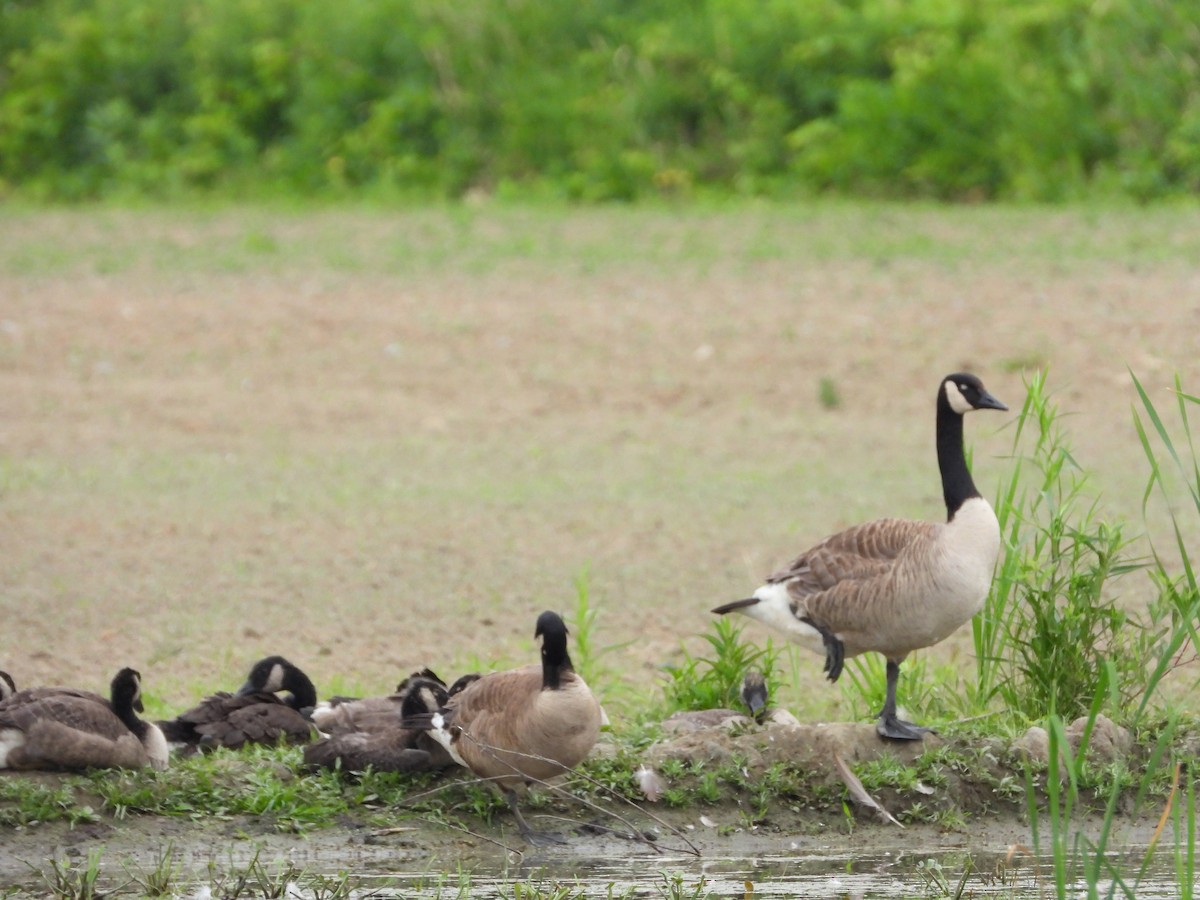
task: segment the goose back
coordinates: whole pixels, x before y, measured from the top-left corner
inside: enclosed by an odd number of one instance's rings
[[[173,719],[158,723],[168,741],[191,747],[238,749],[247,744],[306,743],[313,738],[312,724],[302,710],[310,710],[316,704],[316,691],[308,677],[297,667],[281,657],[266,657],[255,664],[245,684],[235,693],[219,691]]]
[[[453,737],[450,752],[480,777],[495,779],[503,789],[521,782],[550,779],[581,763],[598,740],[601,718],[600,705],[582,678],[573,671],[562,671],[557,689],[543,688],[543,666],[536,664],[481,677],[449,701],[444,720]]]

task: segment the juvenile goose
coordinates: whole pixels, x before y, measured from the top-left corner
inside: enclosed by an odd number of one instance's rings
[[[370,728],[358,731],[342,731],[308,745],[304,749],[304,763],[310,768],[333,768],[340,764],[345,771],[361,771],[369,767],[379,771],[409,772],[443,768],[454,763],[448,752],[427,730],[403,727],[402,720],[437,713],[449,699],[449,693],[440,679],[411,677],[402,683],[398,704],[392,706],[390,722],[385,725],[381,717],[371,716],[369,720]]]
[[[110,686],[111,698],[107,699],[91,692],[68,688],[37,688],[14,692],[0,703],[0,768],[23,769],[80,770],[90,768],[137,768],[149,765],[160,770],[168,766],[168,747],[160,729],[136,716],[143,710],[139,672],[125,667],[113,679]]]
[[[208,749],[220,746],[236,749],[248,743],[275,744],[281,739],[294,743],[307,743],[312,737],[312,726],[306,716],[316,704],[317,696],[313,683],[300,669],[281,656],[271,656],[261,660],[254,665],[245,684],[235,693],[217,692],[174,719],[158,723],[169,742],[194,749]],[[278,694],[287,691],[286,699]]]
[[[779,724],[799,724],[793,715],[785,710],[774,709],[769,706],[768,689],[764,675],[759,670],[749,670],[744,677],[739,696],[746,711],[723,708],[679,711],[669,716],[663,723],[663,730],[677,734],[688,733],[713,728],[731,729],[748,727],[756,723],[760,725]]]
[[[887,698],[878,716],[877,731],[883,738],[916,740],[929,730],[897,718],[896,691],[900,665],[912,651],[939,643],[983,608],[1000,546],[999,524],[991,507],[976,489],[965,459],[963,447],[963,415],[977,409],[1008,410],[974,375],[959,372],[943,378],[936,397],[936,450],[948,520],[944,523],[891,519],[876,520],[834,534],[798,556],[788,567],[770,576],[750,597],[716,607],[714,613],[740,612],[786,633],[790,639],[826,656],[824,670],[832,683],[841,675],[844,659],[872,650],[883,654],[887,662]]]
[[[582,678],[574,671],[567,649],[568,630],[560,616],[547,610],[536,619],[535,638],[542,638],[541,663],[485,675],[469,683],[436,714],[406,719],[406,725],[431,728],[431,735],[446,748],[452,758],[481,778],[494,781],[507,800],[523,837],[532,844],[558,838],[533,831],[519,812],[517,788],[561,775],[581,762],[595,745],[603,719],[602,708]]]

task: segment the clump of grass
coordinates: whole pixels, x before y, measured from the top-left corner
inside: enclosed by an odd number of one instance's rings
[[[97,821],[98,816],[90,805],[77,805],[73,786],[68,781],[56,786],[51,786],[19,778],[0,778],[0,827],[31,827],[42,823],[64,820],[72,824]]]
[[[665,667],[670,679],[665,689],[669,712],[718,708],[739,708],[743,680],[747,672],[756,668],[762,672],[772,695],[778,691],[777,662],[778,653],[769,642],[766,648],[758,648],[748,642],[741,642],[741,628],[728,619],[718,618],[713,621],[708,632],[702,636],[712,649],[712,656],[696,657],[685,651],[683,663]]]
[[[179,870],[178,860],[175,855],[173,841],[156,851],[153,866],[148,870],[130,871],[128,866],[123,866],[131,882],[137,885],[142,895],[149,897],[171,896],[176,892]]]
[[[1000,697],[1009,710],[1030,721],[1054,712],[1070,721],[1089,710],[1107,661],[1117,665],[1117,685],[1122,692],[1110,714],[1118,716],[1141,691],[1144,671],[1155,651],[1154,640],[1120,606],[1116,580],[1143,568],[1143,563],[1130,558],[1122,526],[1102,520],[1097,501],[1089,497],[1089,479],[1073,456],[1056,403],[1047,389],[1044,372],[1037,372],[1029,382],[1026,398],[1015,424],[1012,470],[996,503],[1004,543],[1004,553],[986,607],[972,624],[976,655],[976,679],[969,694],[977,709],[985,709],[993,698]]]
[[[818,387],[818,401],[823,409],[832,411],[838,409],[842,406],[842,401],[840,392],[834,379],[828,376],[824,376],[819,380]]]
[[[98,889],[101,872],[102,850],[93,850],[88,853],[86,860],[79,863],[50,858],[47,869],[39,869],[27,863],[43,880],[51,896],[63,900],[97,900],[106,895]]]

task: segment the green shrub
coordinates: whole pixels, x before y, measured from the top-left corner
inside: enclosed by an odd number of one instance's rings
[[[484,0],[462,6],[423,0],[336,5],[283,0],[205,0],[185,6],[138,0],[47,0],[0,4],[0,187],[52,198],[244,189],[331,192],[369,188],[454,198],[473,190],[552,193],[593,202],[699,190],[774,195],[829,189],[847,193],[975,199],[995,197],[1054,200],[1100,191],[1146,198],[1200,188],[1200,108],[1192,85],[1200,57],[1200,5],[1161,0],[1022,0],[1018,3],[754,0],[543,3]]]

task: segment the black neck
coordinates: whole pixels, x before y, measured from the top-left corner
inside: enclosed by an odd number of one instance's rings
[[[938,462],[941,476],[948,520],[952,520],[959,509],[969,499],[980,496],[966,463],[964,448],[963,416],[951,409],[943,391],[939,398],[936,422],[936,438]]]
[[[561,646],[548,635],[542,647],[543,689],[556,690],[560,688],[563,675],[573,672],[573,667],[565,645],[565,635],[563,635]]]
[[[141,740],[147,728],[146,722],[139,718],[132,706],[122,700],[112,704],[114,712],[126,727]]]
[[[291,695],[287,701],[288,705],[297,710],[315,707],[317,700],[317,695],[315,687],[309,678],[297,668],[291,672],[285,688]]]

